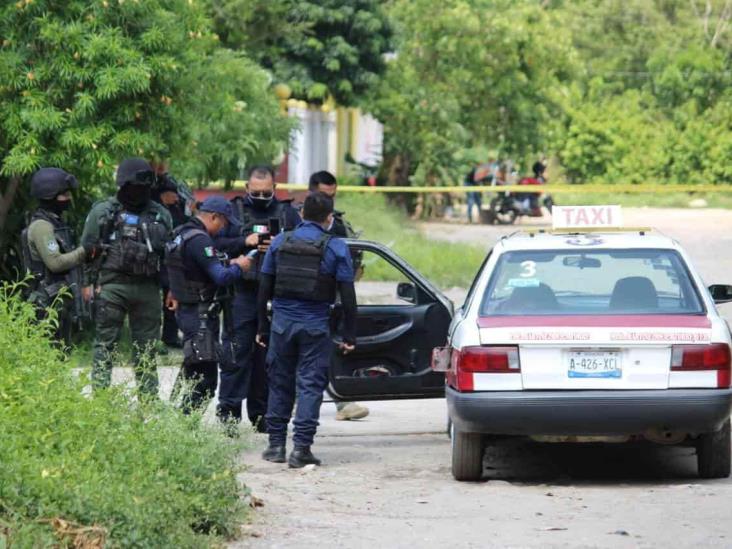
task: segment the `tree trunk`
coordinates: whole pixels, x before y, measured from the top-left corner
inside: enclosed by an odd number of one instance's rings
[[[21,182],[21,178],[17,176],[13,176],[8,181],[4,191],[0,195],[0,234],[4,234],[4,230],[10,209],[16,196],[17,192]]]

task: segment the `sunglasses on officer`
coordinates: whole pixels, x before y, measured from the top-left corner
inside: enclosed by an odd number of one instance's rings
[[[248,193],[252,198],[271,199],[274,195],[274,191],[255,191],[249,190]]]

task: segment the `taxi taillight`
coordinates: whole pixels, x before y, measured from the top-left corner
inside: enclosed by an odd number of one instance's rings
[[[453,351],[451,369],[453,375],[448,379],[459,391],[472,391],[474,387],[473,373],[520,373],[519,353],[517,346],[470,346],[457,351]]]
[[[729,345],[725,343],[715,343],[704,345],[676,345],[672,347],[671,371],[717,371],[717,388],[729,388],[731,383],[731,368],[732,358]]]

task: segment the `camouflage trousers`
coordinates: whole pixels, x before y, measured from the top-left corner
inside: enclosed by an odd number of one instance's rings
[[[95,297],[95,335],[92,374],[92,385],[95,390],[108,387],[111,383],[111,378],[114,354],[120,340],[125,318],[128,318],[133,348],[134,369],[139,395],[154,398],[158,395],[158,379],[155,358],[154,347],[160,336],[162,298],[157,281],[144,279],[133,283],[108,283],[102,285],[100,294]]]

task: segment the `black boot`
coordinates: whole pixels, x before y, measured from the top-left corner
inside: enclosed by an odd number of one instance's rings
[[[275,463],[286,463],[286,450],[285,445],[274,445],[270,444],[266,450],[262,454],[262,458],[267,461]]]
[[[291,453],[288,460],[288,464],[290,468],[301,468],[307,465],[312,464],[318,466],[321,464],[321,460],[317,459],[312,453],[309,446],[304,447],[295,447]]]

